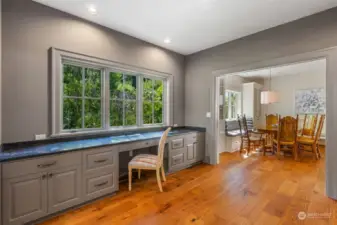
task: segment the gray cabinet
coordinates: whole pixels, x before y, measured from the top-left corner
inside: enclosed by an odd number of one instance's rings
[[[110,194],[118,190],[119,186],[119,154],[117,146],[107,146],[109,147],[97,148],[92,150],[88,150],[83,152],[83,177],[82,181],[83,191],[83,197],[86,201],[94,199],[105,195]]]
[[[81,203],[81,169],[80,165],[72,167],[56,170],[48,173],[48,213],[54,213],[70,207]]]
[[[194,132],[196,133],[191,133],[183,135],[175,136],[169,138],[168,162],[168,171],[173,172],[189,167],[194,164],[203,160],[205,153],[205,140],[204,133]]]
[[[3,180],[3,190],[2,194],[3,200],[3,214],[4,224],[20,225],[30,221],[35,220],[44,216],[47,215],[48,208],[47,203],[47,178],[46,174],[37,173],[39,174],[28,175],[20,177],[8,179]]]

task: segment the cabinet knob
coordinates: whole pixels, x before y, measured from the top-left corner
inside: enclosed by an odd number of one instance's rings
[[[42,177],[43,180],[46,179],[47,175],[45,174],[43,174]]]
[[[49,178],[53,177],[53,173],[49,173]]]

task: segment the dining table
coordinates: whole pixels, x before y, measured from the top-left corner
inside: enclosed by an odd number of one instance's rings
[[[273,140],[275,136],[276,136],[278,131],[278,127],[277,126],[263,125],[259,125],[261,126],[257,126],[251,131],[254,133],[262,134],[266,134],[266,137],[264,141],[263,148],[266,149],[270,149],[271,152],[273,152]],[[264,152],[265,154],[265,151]]]

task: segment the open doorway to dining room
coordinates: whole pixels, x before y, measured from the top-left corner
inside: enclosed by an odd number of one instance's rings
[[[224,74],[218,77],[216,84],[216,121],[216,148],[218,154],[235,152],[239,151],[245,158],[255,154],[274,154],[279,157],[294,157],[297,161],[304,157],[310,157],[309,152],[315,158],[320,159],[320,150],[325,149],[326,125],[325,117],[326,111],[326,77],[327,67],[325,58],[261,68],[253,70]],[[289,128],[294,135],[294,143],[284,143],[290,134],[281,128],[290,126],[288,123],[290,118],[294,118],[296,126]],[[320,148],[313,147],[320,146]]]

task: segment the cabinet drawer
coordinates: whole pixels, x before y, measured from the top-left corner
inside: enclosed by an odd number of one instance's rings
[[[174,149],[183,148],[184,146],[184,139],[182,138],[177,139],[171,140],[171,145],[172,147],[170,148]]]
[[[138,149],[146,148],[148,147],[157,146],[159,142],[159,140],[148,140],[146,141],[139,141],[126,144],[120,145],[119,150],[120,152],[133,150]]]
[[[115,147],[108,147],[110,148],[97,149],[83,152],[83,156],[84,168],[86,171],[89,170],[100,168],[110,165],[115,165],[118,155],[118,149]]]
[[[95,174],[95,176],[85,176],[84,183],[85,191],[84,195],[85,200],[89,200],[97,198],[107,194],[113,193],[113,192],[118,190],[118,171],[112,170],[108,172],[110,173],[104,173]]]
[[[186,144],[191,144],[195,142],[197,142],[197,133],[190,133],[192,134],[188,134],[185,136]]]
[[[169,153],[169,166],[171,167],[175,167],[184,165],[186,156],[186,148],[180,148],[182,149],[171,150]]]
[[[28,159],[11,162],[3,163],[3,178],[10,178],[30,174],[42,172],[53,169],[81,164],[81,152],[72,152],[70,153],[66,153],[58,155],[39,157],[31,159]]]

